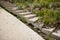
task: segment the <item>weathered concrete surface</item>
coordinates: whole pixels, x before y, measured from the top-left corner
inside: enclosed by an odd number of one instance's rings
[[[59,30],[56,32],[52,33],[52,36],[58,40],[60,40],[60,30]]]
[[[0,8],[0,40],[45,40],[43,38],[36,33],[23,23],[13,16],[7,12],[3,9]]]

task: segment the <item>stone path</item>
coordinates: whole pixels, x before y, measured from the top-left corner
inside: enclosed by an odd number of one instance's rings
[[[35,32],[32,30],[27,26],[23,23],[17,19],[17,18],[10,14],[6,11],[4,9],[0,8],[0,40],[45,40]]]

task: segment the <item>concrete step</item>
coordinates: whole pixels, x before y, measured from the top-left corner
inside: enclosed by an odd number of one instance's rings
[[[33,14],[31,14],[27,15],[23,16],[23,17],[28,19],[31,18],[35,17],[37,15]]]
[[[38,17],[35,17],[27,20],[31,21],[29,22],[34,22],[38,20]]]
[[[18,9],[18,7],[13,7],[11,10],[13,11]]]
[[[42,28],[42,32],[46,34],[47,35],[48,35],[56,28],[52,28],[46,29],[48,28]]]
[[[33,24],[33,25],[41,30],[42,26],[43,28],[44,23],[38,23],[37,21],[31,24]]]
[[[24,16],[31,15],[33,13],[31,12],[21,12],[23,13],[18,13]]]
[[[57,38],[55,39],[60,40],[60,30],[56,30],[58,31],[52,33],[53,38]]]
[[[26,10],[13,10],[17,13],[27,12],[26,11]]]

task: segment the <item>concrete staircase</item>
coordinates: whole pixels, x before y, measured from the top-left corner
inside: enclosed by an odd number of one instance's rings
[[[22,22],[12,15],[8,12],[4,10],[4,9],[0,7],[0,40],[45,40],[43,38],[31,29]]]
[[[18,8],[12,4],[8,2],[5,2],[2,4],[2,1],[0,2],[2,6],[3,5],[8,11],[13,12],[15,15],[18,15],[24,17],[27,20],[28,23],[32,23],[32,26],[34,22],[36,22],[38,20],[38,17],[34,14],[32,12],[29,12],[24,10],[18,10]],[[35,23],[36,24],[36,23]],[[37,25],[38,26],[38,25]]]
[[[15,6],[15,5],[8,2],[1,1],[0,4],[4,7],[9,11],[15,14],[16,15],[21,16],[26,20],[28,24],[30,23],[35,27],[39,28],[41,31],[47,35],[51,34],[49,33],[51,32],[55,29],[54,28],[46,29],[47,28],[42,28],[44,24],[45,23],[40,23],[36,20],[38,20],[38,17],[34,14],[31,12],[29,12],[25,10],[19,10],[18,7]],[[57,38],[55,36],[57,35],[55,35],[54,38]],[[60,38],[60,37],[59,36],[59,38]]]

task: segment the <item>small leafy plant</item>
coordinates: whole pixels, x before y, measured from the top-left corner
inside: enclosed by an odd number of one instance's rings
[[[40,18],[42,17],[42,21],[46,24],[44,25],[49,25],[54,26],[54,23],[55,25],[57,21],[60,20],[60,12],[56,10],[48,9],[44,8],[44,9],[39,10],[41,11],[35,10],[32,12],[35,13],[39,18],[41,20]]]

